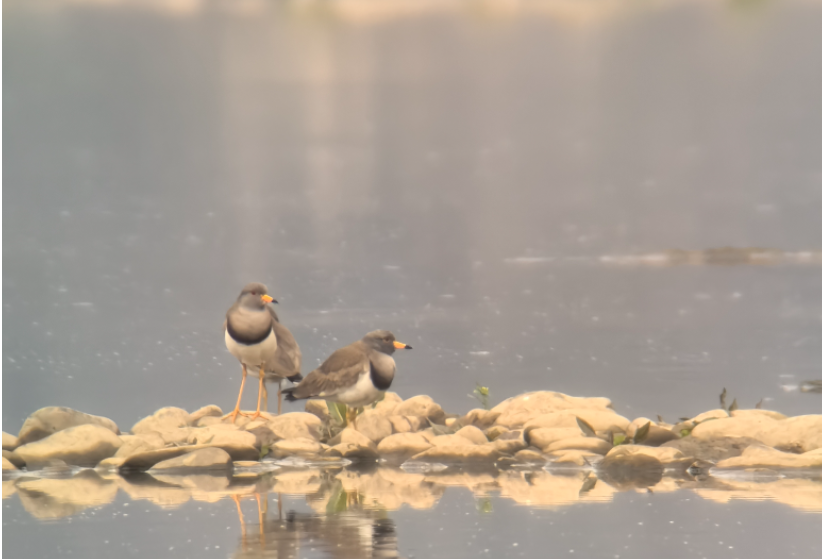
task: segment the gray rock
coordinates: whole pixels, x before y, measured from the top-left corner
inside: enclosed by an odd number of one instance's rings
[[[392,462],[401,463],[412,456],[431,448],[432,444],[423,436],[417,433],[397,433],[383,439],[377,446],[377,451],[379,455]]]
[[[19,444],[18,437],[2,431],[2,450],[13,451]]]
[[[68,464],[82,466],[94,466],[103,459],[113,456],[123,443],[115,433],[108,429],[94,424],[85,424],[61,430],[44,439],[20,446],[15,451],[26,463],[29,468],[35,468],[54,459],[60,459]]]
[[[476,408],[471,410],[464,416],[457,420],[460,425],[472,425],[482,430],[488,429],[492,427],[497,419],[500,415],[500,412],[494,412],[490,410]]]
[[[207,405],[191,413],[189,417],[189,423],[193,425],[197,423],[200,419],[207,417],[213,417],[220,418],[224,415],[220,407],[215,405]]]
[[[10,462],[19,469],[25,467],[26,465],[25,461],[18,455],[14,451],[4,450],[2,452],[3,457]]]
[[[283,458],[293,456],[305,458],[310,458],[315,457],[320,454],[324,447],[313,438],[300,438],[281,440],[277,442],[272,446],[271,451],[274,456],[278,458]]]
[[[231,456],[232,460],[257,460],[260,454],[259,450],[251,446],[243,445],[194,445],[190,446],[171,447],[139,453],[127,457],[120,467],[120,472],[146,471],[156,464],[162,461],[177,457],[187,453],[206,448],[220,448],[225,451]]]
[[[310,438],[319,441],[322,422],[317,416],[310,413],[302,412],[292,412],[273,417],[267,424],[277,439]]]
[[[351,428],[345,428],[333,438],[329,440],[328,444],[333,447],[342,444],[352,444],[359,447],[374,449],[376,448],[375,443],[365,435]]]
[[[643,488],[655,485],[661,481],[665,467],[657,458],[644,454],[625,454],[608,455],[597,465],[598,478],[610,485],[621,490],[626,490],[634,488]]]
[[[318,417],[322,422],[330,418],[330,414],[326,400],[311,399],[306,401],[305,412],[310,413]]]
[[[229,454],[220,448],[204,448],[165,460],[154,465],[149,471],[149,473],[165,473],[174,472],[179,473],[198,470],[211,470],[227,472],[231,469],[232,460]]]
[[[491,444],[481,445],[467,444],[469,445],[454,445],[436,446],[415,455],[411,459],[411,461],[444,463],[453,464],[493,464],[500,456],[499,452]]]
[[[188,444],[215,446],[249,446],[254,447],[257,442],[256,436],[252,433],[236,429],[228,429],[221,425],[211,427],[194,429],[189,436],[187,440]]]
[[[472,425],[468,425],[461,428],[455,432],[455,435],[463,437],[477,444],[485,444],[489,442],[486,436],[479,428]]]
[[[544,452],[556,452],[562,450],[582,450],[604,455],[612,449],[612,445],[606,441],[593,437],[578,437],[555,441],[544,448]]]
[[[684,455],[695,459],[715,463],[730,458],[740,456],[746,448],[752,445],[759,444],[757,440],[747,437],[728,437],[722,436],[698,439],[690,436],[664,443],[660,448],[672,448],[681,451]]]
[[[720,469],[727,468],[747,468],[760,467],[778,469],[796,468],[815,469],[819,471],[823,463],[821,449],[812,450],[802,454],[787,453],[761,445],[754,445],[745,449],[740,456],[726,459],[718,462],[716,468]]]
[[[547,459],[538,449],[532,448],[527,448],[517,452],[514,456],[517,461],[523,463],[545,463]]]
[[[190,418],[190,414],[185,410],[175,407],[165,407],[158,410],[153,414],[139,421],[132,427],[131,432],[135,434],[143,433],[152,431],[161,432],[175,429],[188,427],[192,425]]]
[[[335,455],[358,463],[369,462],[373,462],[377,460],[379,456],[373,446],[369,447],[361,446],[350,443],[340,443],[330,448],[325,452],[326,456]]]
[[[13,471],[19,469],[13,463],[4,456],[3,455],[2,462],[2,471]]]
[[[65,407],[46,407],[38,410],[28,417],[24,423],[18,435],[18,445],[23,445],[43,439],[57,432],[73,427],[84,425],[96,425],[107,429],[118,436],[121,432],[113,421],[107,418],[91,415]]]
[[[355,429],[375,443],[379,443],[383,439],[391,435],[393,431],[391,422],[387,418],[372,410],[366,410],[355,419]]]
[[[529,445],[526,444],[523,430],[513,430],[502,434],[493,441],[492,444],[499,453],[509,455],[513,455],[522,450],[525,450]]]
[[[424,417],[436,424],[443,424],[445,420],[445,413],[441,407],[430,397],[426,395],[419,395],[404,401],[392,409],[391,415],[400,415],[419,416]]]

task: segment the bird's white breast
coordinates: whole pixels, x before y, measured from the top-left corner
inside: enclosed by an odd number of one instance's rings
[[[350,387],[344,388],[339,391],[334,395],[329,395],[329,399],[345,404],[352,407],[361,407],[369,404],[377,400],[381,393],[372,383],[370,372],[368,367],[360,375],[356,383]]]
[[[262,342],[252,345],[246,345],[239,343],[232,338],[227,329],[225,333],[225,340],[226,346],[231,354],[248,367],[248,373],[252,375],[257,376],[259,372],[259,367],[272,360],[277,350],[277,340],[273,330],[269,334]]]

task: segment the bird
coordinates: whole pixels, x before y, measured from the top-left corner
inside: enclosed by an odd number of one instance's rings
[[[282,401],[281,394],[282,380],[287,379],[295,384],[303,379],[301,372],[302,354],[300,348],[291,332],[281,323],[273,306],[274,300],[266,305],[274,320],[273,327],[277,342],[277,348],[273,361],[266,364],[266,371],[263,397],[264,403],[264,411],[267,411],[267,393],[265,382],[278,382],[278,400],[277,413],[280,414]]]
[[[237,415],[248,415],[240,411],[240,404],[246,377],[249,373],[248,368],[252,368],[252,374],[259,377],[259,386],[257,410],[251,417],[253,419],[260,416],[261,398],[265,391],[266,370],[273,367],[278,347],[276,331],[276,315],[269,303],[277,302],[268,293],[266,286],[261,283],[254,282],[246,285],[241,292],[236,301],[227,312],[224,324],[226,349],[240,361],[242,368],[242,377],[240,391],[235,409],[224,417],[230,417],[235,423]]]
[[[291,402],[302,399],[319,398],[348,405],[347,420],[350,425],[356,415],[356,408],[375,402],[391,386],[397,366],[391,355],[398,349],[413,349],[410,345],[397,341],[394,334],[386,330],[375,330],[367,334],[361,339],[332,353],[318,368],[310,372],[298,386],[283,390],[287,401]]]

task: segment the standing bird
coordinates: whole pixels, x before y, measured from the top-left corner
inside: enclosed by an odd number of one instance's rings
[[[236,421],[237,415],[247,415],[240,412],[240,404],[247,374],[249,374],[248,367],[252,368],[252,374],[259,377],[259,388],[257,409],[252,418],[260,416],[261,398],[266,392],[265,385],[266,371],[274,368],[278,349],[277,331],[279,323],[273,308],[268,304],[276,301],[268,295],[266,286],[260,283],[250,283],[244,287],[234,305],[228,310],[224,326],[226,347],[242,364],[242,378],[240,391],[235,409],[225,417],[232,417],[232,422]],[[273,371],[272,375],[280,379],[278,371]]]
[[[396,368],[395,360],[390,356],[398,349],[413,349],[408,345],[397,341],[391,332],[384,330],[377,330],[367,334],[362,339],[335,351],[316,369],[310,373],[306,377],[298,386],[284,390],[287,401],[312,398],[320,398],[345,404],[351,408],[362,407],[375,401],[391,386]],[[353,420],[357,410],[348,409],[347,419],[350,424]]]
[[[280,414],[282,405],[281,392],[282,379],[287,379],[294,383],[301,381],[303,377],[300,372],[302,359],[302,355],[299,347],[291,332],[281,323],[272,305],[274,301],[267,306],[274,320],[273,327],[277,342],[277,348],[273,361],[266,364],[265,382],[278,382],[278,398],[277,413]],[[267,391],[264,383],[263,387],[264,411],[267,411]]]

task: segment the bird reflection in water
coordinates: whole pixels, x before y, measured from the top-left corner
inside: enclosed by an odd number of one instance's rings
[[[277,518],[268,519],[268,493],[254,493],[257,505],[258,519],[257,529],[248,526],[244,518],[239,496],[231,495],[236,504],[241,528],[241,545],[233,558],[272,558],[283,559],[298,558],[301,547],[313,552],[319,551],[326,556],[338,559],[398,559],[397,538],[394,522],[382,511],[366,510],[359,506],[359,495],[348,494],[338,489],[339,499],[330,501],[330,506],[339,510],[328,510],[326,515],[289,511],[284,515],[282,507],[282,494],[277,493]]]

